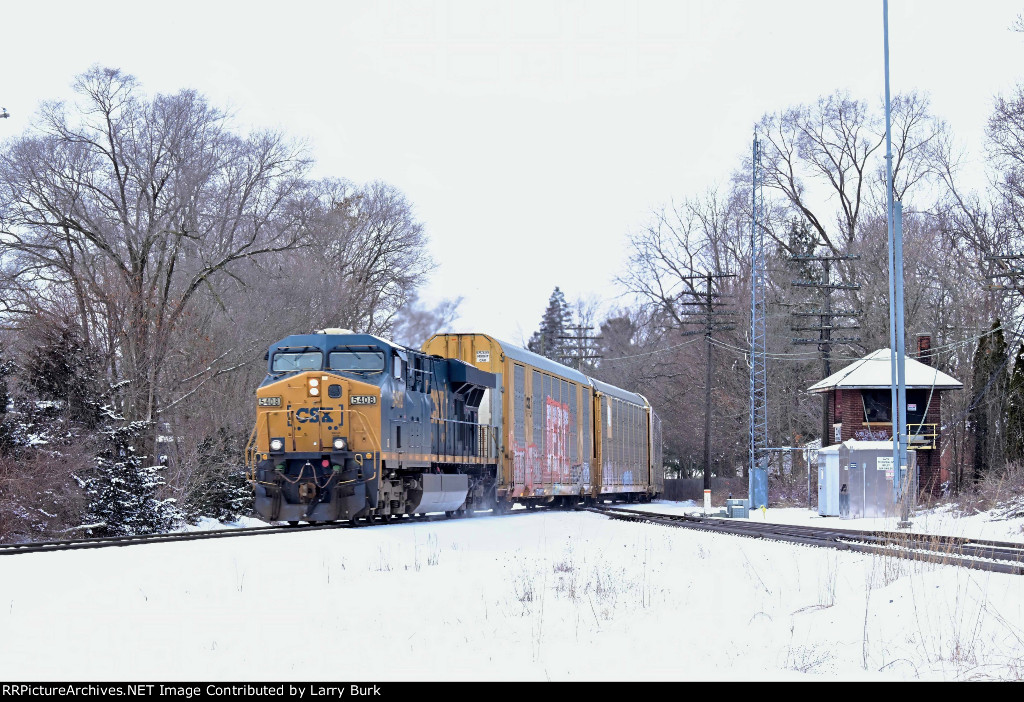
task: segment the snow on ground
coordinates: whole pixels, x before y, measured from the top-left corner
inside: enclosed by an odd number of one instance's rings
[[[590,512],[517,512],[509,515],[431,522],[4,557],[0,593],[0,678],[27,680],[546,680],[974,679],[1024,677],[1024,602],[1021,577],[643,524],[615,521]],[[660,503],[662,511],[696,507]]]
[[[918,509],[912,517],[909,531],[916,533],[936,534],[1002,541],[1024,542],[1024,517],[1004,519],[998,509],[963,517],[950,505],[943,505],[933,509]],[[878,530],[898,531],[897,518],[841,519],[837,517],[822,517],[814,510],[803,508],[769,508],[763,511],[751,510],[749,521],[766,521],[770,523],[793,524],[833,529]],[[629,509],[670,514],[702,514],[702,505],[694,501],[678,502],[657,501],[648,504],[620,505]],[[712,509],[719,510],[717,505]]]

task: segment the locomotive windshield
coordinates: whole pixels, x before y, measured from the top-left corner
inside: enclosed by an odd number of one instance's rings
[[[346,348],[341,350],[333,351],[329,354],[329,370],[346,372],[367,373],[382,372],[385,368],[385,354],[379,350]]]
[[[304,351],[298,352],[284,351],[273,354],[272,371],[283,373],[316,370],[323,370],[323,353],[317,349],[316,351]]]

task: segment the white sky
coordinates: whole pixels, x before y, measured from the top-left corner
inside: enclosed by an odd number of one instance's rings
[[[751,142],[753,123],[762,115],[842,89],[875,102],[883,95],[882,2],[738,1],[652,1],[452,0],[445,2],[216,2],[136,3],[94,1],[9,3],[0,15],[0,102],[12,115],[0,124],[0,137],[21,133],[41,100],[67,96],[72,77],[95,62],[135,73],[149,92],[196,88],[218,106],[231,107],[242,124],[276,127],[307,142],[318,163],[315,174],[390,182],[406,192],[427,228],[438,267],[425,292],[428,300],[464,295],[458,330],[485,331],[517,342],[536,329],[553,287],[559,285],[570,300],[584,294],[611,299],[619,292],[612,283],[628,255],[625,236],[643,226],[654,208],[725,182]],[[977,157],[994,93],[1010,90],[1018,78],[1024,37],[1007,29],[1024,7],[1020,3],[893,0],[890,4],[891,77],[893,93],[916,88],[930,93],[935,113],[948,120],[955,134]]]

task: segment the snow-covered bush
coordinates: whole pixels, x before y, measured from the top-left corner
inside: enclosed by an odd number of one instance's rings
[[[105,408],[106,422],[100,431],[102,437],[94,468],[88,476],[79,476],[79,483],[90,500],[84,518],[93,534],[104,536],[165,532],[181,520],[182,516],[174,498],[158,499],[157,493],[165,483],[162,466],[150,464],[137,448],[151,425],[147,422],[125,422],[108,408]]]

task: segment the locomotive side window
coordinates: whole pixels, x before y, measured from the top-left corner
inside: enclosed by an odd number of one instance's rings
[[[314,370],[321,370],[323,366],[323,353],[320,351],[310,351],[306,352],[279,352],[274,354],[272,365],[272,371],[277,372],[294,372]]]
[[[329,369],[338,371],[357,372],[382,372],[385,367],[384,353],[377,351],[366,351],[346,350],[344,351],[334,351],[329,354]]]

